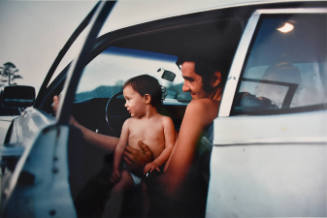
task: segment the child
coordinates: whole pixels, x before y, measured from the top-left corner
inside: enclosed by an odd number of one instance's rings
[[[114,153],[114,160],[113,171],[111,179],[115,184],[112,190],[110,199],[112,198],[134,184],[140,183],[142,175],[137,172],[131,172],[124,167],[121,170],[120,165],[123,153],[126,146],[132,146],[137,149],[139,148],[137,144],[141,142],[149,146],[154,156],[154,160],[146,164],[142,170],[143,174],[154,171],[155,170],[160,171],[160,169],[169,157],[175,142],[175,132],[174,125],[171,119],[167,116],[162,115],[158,113],[157,109],[162,100],[162,92],[161,87],[156,79],[148,75],[142,75],[130,79],[125,84],[123,88],[123,94],[126,101],[125,106],[131,115],[131,117],[124,122],[120,138]],[[120,212],[116,210],[116,212],[110,212],[113,218],[114,214]],[[118,199],[115,199],[116,204]]]

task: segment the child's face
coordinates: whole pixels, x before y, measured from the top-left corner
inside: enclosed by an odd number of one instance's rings
[[[145,110],[146,102],[144,97],[142,96],[137,92],[129,85],[127,85],[123,90],[123,94],[126,101],[125,106],[133,118],[134,117],[141,117],[145,114]]]

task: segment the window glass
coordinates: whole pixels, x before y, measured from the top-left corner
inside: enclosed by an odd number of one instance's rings
[[[114,47],[110,47],[100,54],[87,65],[81,78],[75,99],[76,102],[86,101],[95,98],[109,98],[118,92],[122,91],[122,87],[125,81],[135,76],[143,74],[148,74],[158,79],[160,84],[164,87],[165,93],[165,103],[180,103],[189,101],[190,97],[187,93],[183,93],[182,90],[183,79],[176,63],[177,57],[169,55],[137,50]]]
[[[262,16],[258,24],[254,39],[251,45],[247,59],[236,95],[233,103],[232,114],[266,114],[287,113],[320,109],[326,104],[326,85],[327,71],[326,24],[326,15],[321,14],[317,15],[307,14],[295,14],[293,15],[268,15]]]

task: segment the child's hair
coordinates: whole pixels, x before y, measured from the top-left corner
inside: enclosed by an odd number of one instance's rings
[[[151,105],[152,105],[157,108],[161,105],[163,100],[162,93],[162,88],[157,79],[149,75],[143,74],[144,75],[137,76],[132,78],[125,82],[124,86],[122,87],[124,88],[129,85],[137,92],[142,96],[146,95],[144,94],[149,94],[151,97]]]

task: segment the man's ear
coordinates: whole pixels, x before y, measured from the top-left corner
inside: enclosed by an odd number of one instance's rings
[[[144,97],[145,101],[146,104],[150,104],[151,103],[151,99],[152,99],[150,94],[146,94],[142,97]]]
[[[217,87],[222,81],[222,76],[221,72],[217,71],[215,72],[214,73],[214,78],[213,76],[214,80],[211,82],[212,87]]]

